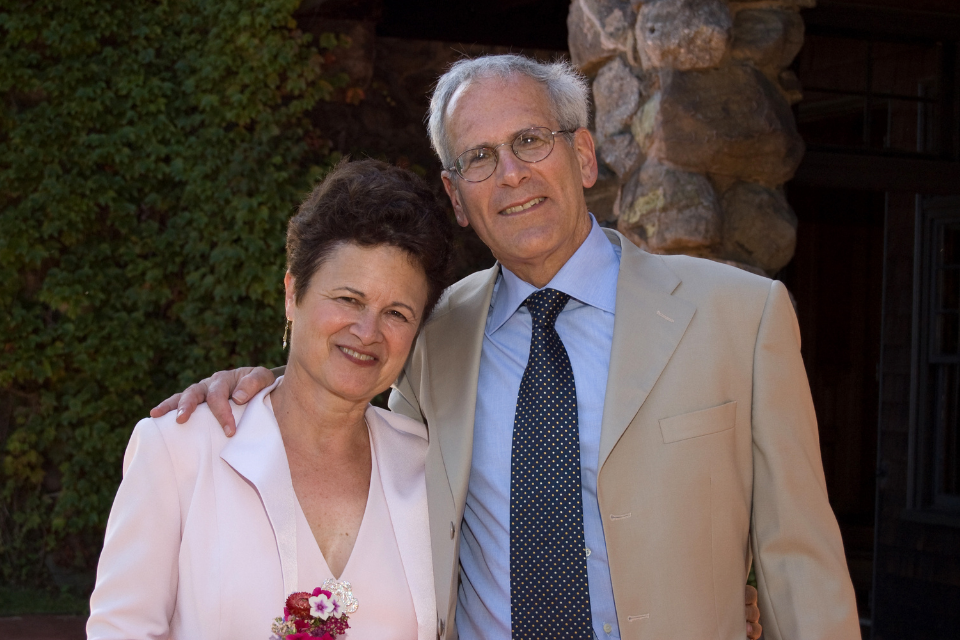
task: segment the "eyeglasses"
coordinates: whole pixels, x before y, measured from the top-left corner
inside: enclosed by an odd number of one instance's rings
[[[512,142],[499,144],[493,147],[478,147],[469,149],[458,156],[453,166],[447,169],[456,172],[460,177],[469,182],[481,182],[493,175],[498,165],[499,157],[498,148],[509,144],[515,156],[522,161],[529,163],[535,163],[546,159],[554,149],[556,133],[573,134],[574,130],[551,131],[545,127],[535,127],[520,132]]]

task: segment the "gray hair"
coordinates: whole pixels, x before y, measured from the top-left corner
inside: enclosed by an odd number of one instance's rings
[[[440,77],[431,98],[428,113],[428,128],[431,145],[445,168],[450,168],[455,160],[447,132],[446,113],[450,100],[460,87],[476,80],[494,77],[504,79],[520,75],[531,78],[541,84],[547,91],[553,115],[561,129],[574,130],[588,125],[589,111],[589,86],[587,81],[569,62],[561,60],[551,63],[542,63],[524,56],[513,54],[502,54],[460,60],[452,65],[449,70]]]

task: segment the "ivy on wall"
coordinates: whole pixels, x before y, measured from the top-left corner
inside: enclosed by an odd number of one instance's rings
[[[332,34],[314,40],[298,31],[292,16],[299,0],[83,0],[66,4],[52,0],[0,0],[0,323],[0,582],[42,585],[63,569],[88,571],[95,566],[109,509],[119,480],[123,451],[133,426],[159,399],[218,368],[249,363],[277,364],[281,361],[283,248],[286,222],[305,192],[332,160],[307,115],[318,101],[329,99],[348,79],[324,70],[332,51],[344,43]]]

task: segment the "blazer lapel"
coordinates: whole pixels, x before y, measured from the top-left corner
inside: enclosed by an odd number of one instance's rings
[[[610,368],[602,418],[599,463],[600,469],[649,394],[675,350],[696,310],[695,304],[671,295],[681,281],[664,263],[662,259],[641,250],[619,233],[605,230],[612,242],[618,241],[622,249],[617,289],[616,309]]]
[[[237,425],[236,435],[223,447],[220,457],[257,489],[275,534],[280,559],[285,595],[297,591],[296,517],[296,499],[284,446],[275,416],[264,403],[264,398],[282,381],[282,376],[270,386],[260,392],[248,404]]]
[[[427,436],[425,426],[398,415],[389,422],[370,406],[366,414],[386,502],[418,621],[418,635],[421,640],[436,637],[436,607],[430,538],[426,533],[428,529],[428,512],[426,499],[424,462],[427,448]],[[408,426],[408,431],[397,429]]]
[[[448,481],[458,509],[462,509],[468,481],[472,454],[472,445],[480,361],[485,325],[493,290],[499,271],[498,263],[491,268],[470,287],[456,292],[460,299],[450,299],[450,311],[435,322],[427,339],[425,354],[425,364],[431,392],[426,414],[429,421],[430,437],[437,438]]]

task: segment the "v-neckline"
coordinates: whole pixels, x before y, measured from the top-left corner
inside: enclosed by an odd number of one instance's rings
[[[340,581],[343,575],[347,575],[355,557],[355,552],[361,541],[367,527],[365,526],[369,518],[371,502],[373,494],[375,481],[379,482],[380,475],[372,436],[369,425],[367,424],[371,456],[371,469],[368,493],[361,522],[349,556],[339,577],[334,575],[312,530],[300,503],[299,497],[294,494],[298,518],[298,527],[302,522],[305,526],[322,563],[322,567],[335,581]]]

